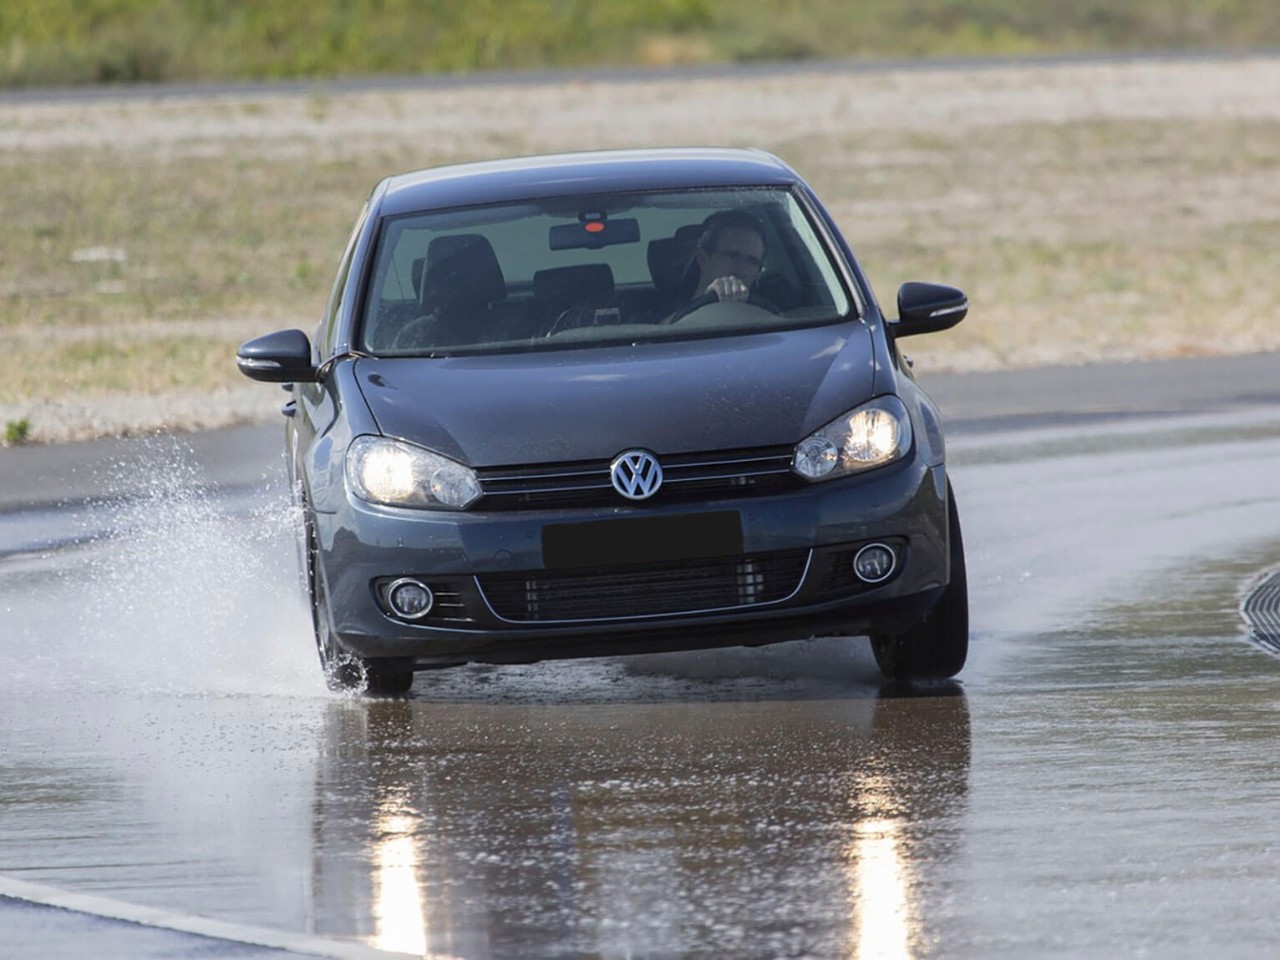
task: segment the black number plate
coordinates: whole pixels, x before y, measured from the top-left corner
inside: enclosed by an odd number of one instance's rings
[[[543,559],[546,567],[553,570],[588,567],[683,561],[700,558],[741,555],[743,551],[743,537],[740,515],[736,510],[671,516],[624,518],[545,526],[542,535]]]

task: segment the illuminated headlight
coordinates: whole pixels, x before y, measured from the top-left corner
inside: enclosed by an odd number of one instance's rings
[[[346,474],[351,490],[360,498],[373,503],[403,507],[464,510],[481,496],[479,482],[471,469],[454,461],[411,444],[382,437],[364,436],[355,439],[347,450]]]
[[[912,439],[910,418],[903,403],[894,396],[884,396],[871,401],[836,419],[797,444],[793,457],[793,471],[809,481],[827,480],[882,466],[901,458],[910,450]]]

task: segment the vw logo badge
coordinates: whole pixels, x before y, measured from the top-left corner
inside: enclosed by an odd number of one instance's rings
[[[629,450],[618,455],[612,462],[610,468],[610,478],[615,489],[624,497],[634,500],[647,499],[657,492],[663,481],[662,469],[655,455],[643,450]]]

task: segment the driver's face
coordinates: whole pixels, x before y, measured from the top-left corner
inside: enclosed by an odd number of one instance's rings
[[[731,228],[720,230],[711,249],[699,252],[703,259],[703,268],[706,275],[715,278],[732,275],[750,286],[758,276],[763,263],[764,247],[762,238],[753,230],[746,228]]]

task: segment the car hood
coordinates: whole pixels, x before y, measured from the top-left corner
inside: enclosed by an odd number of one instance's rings
[[[477,467],[605,459],[636,446],[665,454],[791,444],[873,395],[874,367],[870,333],[860,321],[809,329],[736,337],[597,348],[451,358],[361,358],[354,361],[356,380],[381,431]]]

